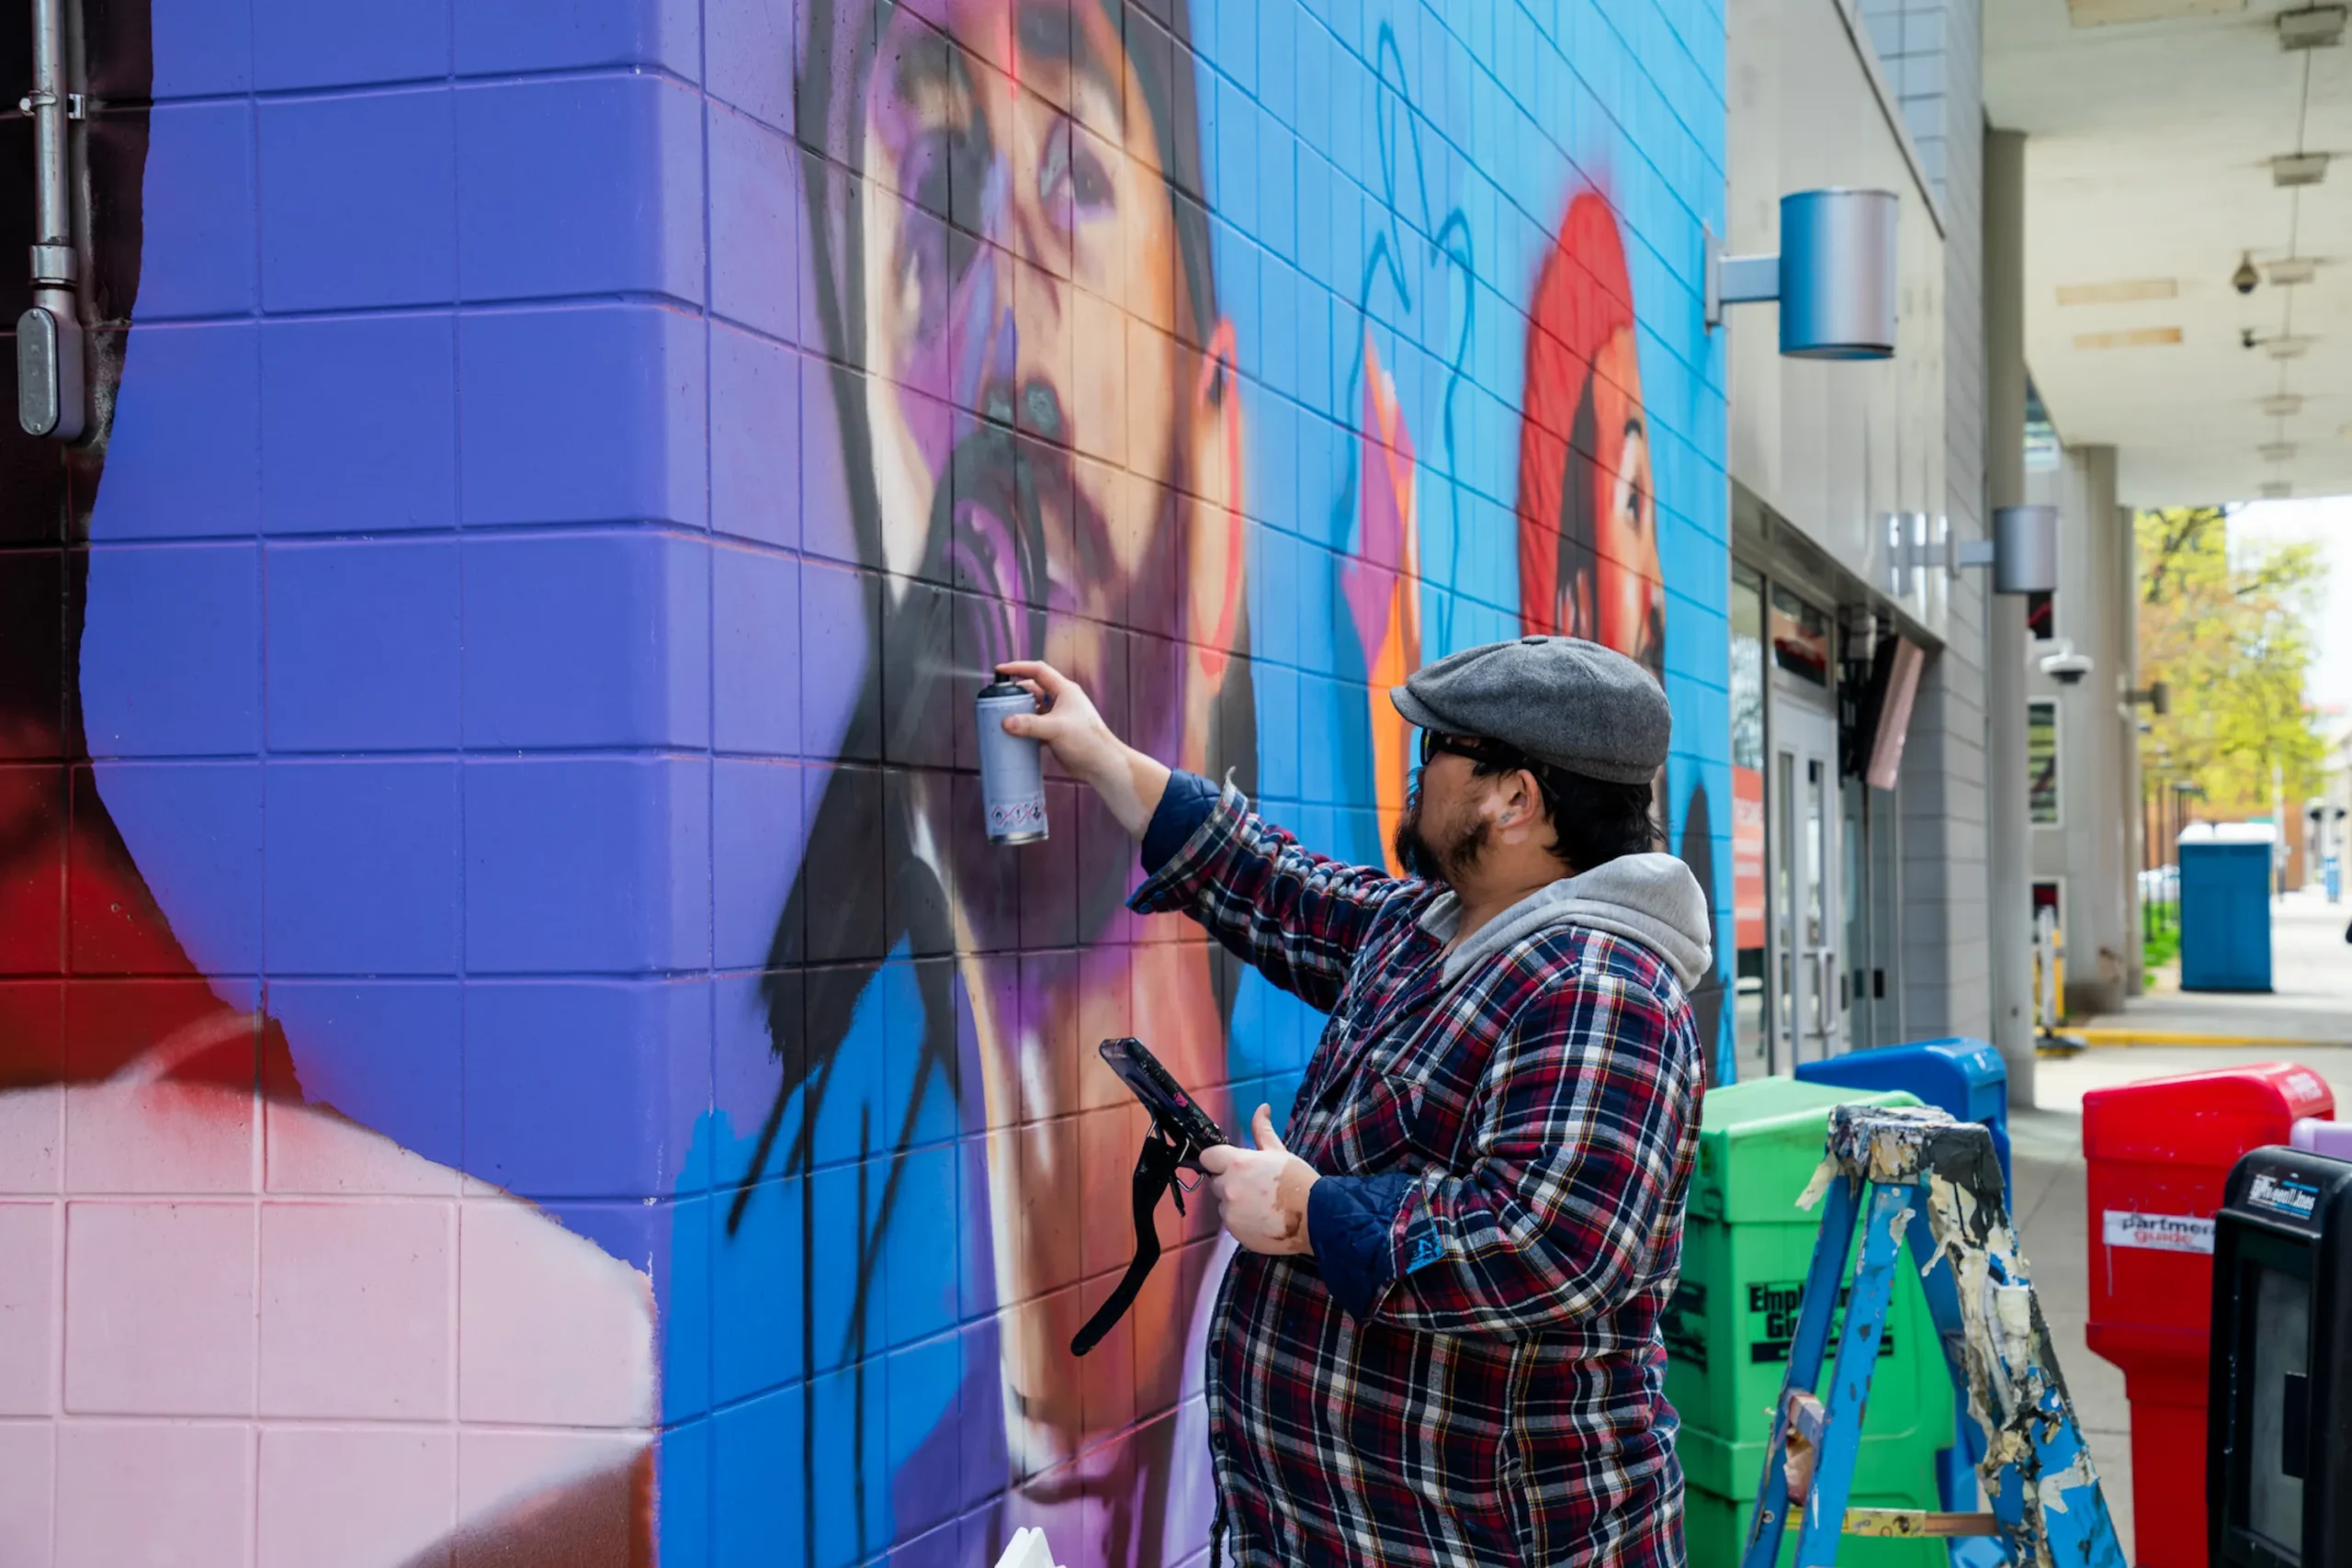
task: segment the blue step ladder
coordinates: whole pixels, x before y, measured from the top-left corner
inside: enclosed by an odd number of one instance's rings
[[[1831,1112],[1826,1157],[1801,1205],[1825,1204],[1741,1568],[1776,1568],[1787,1526],[1797,1522],[1794,1568],[1834,1568],[1843,1535],[1947,1540],[1956,1568],[2004,1562],[2018,1568],[2127,1568],[2009,1219],[1990,1132],[1932,1109],[1844,1106]],[[1961,1444],[1993,1505],[1989,1513],[1849,1508],[1862,1417],[1905,1241],[1922,1274],[1928,1303],[1968,1417],[1958,1422]],[[1825,1392],[1821,1375],[1858,1217],[1863,1236],[1832,1376]]]

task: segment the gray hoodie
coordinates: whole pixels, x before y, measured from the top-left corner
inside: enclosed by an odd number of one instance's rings
[[[1708,900],[1684,862],[1660,852],[1621,856],[1587,872],[1553,882],[1509,907],[1445,956],[1442,980],[1449,986],[1480,960],[1554,926],[1576,925],[1600,931],[1641,944],[1665,961],[1687,993],[1712,969]],[[1421,929],[1442,941],[1451,941],[1461,921],[1458,898],[1450,892],[1442,895],[1420,919]]]

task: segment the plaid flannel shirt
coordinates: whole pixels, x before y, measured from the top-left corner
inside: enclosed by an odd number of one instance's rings
[[[1442,982],[1442,942],[1420,923],[1442,889],[1313,855],[1249,810],[1238,792],[1178,774],[1177,815],[1198,822],[1170,854],[1169,824],[1156,820],[1136,909],[1185,911],[1272,981],[1331,1016],[1295,1099],[1284,1142],[1322,1174],[1310,1197],[1311,1256],[1235,1255],[1212,1320],[1205,1390],[1221,1529],[1238,1565],[1593,1564],[1680,1568],[1682,1490],[1658,1320],[1678,1278],[1685,1196],[1696,1145],[1702,1057],[1687,998],[1667,964],[1645,947],[1586,927],[1555,925],[1476,962],[1450,986]]]

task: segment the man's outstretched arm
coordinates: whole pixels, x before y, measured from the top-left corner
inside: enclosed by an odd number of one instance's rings
[[[1238,793],[1171,770],[1116,739],[1080,687],[1048,665],[1027,660],[1001,666],[1001,672],[1025,684],[1052,705],[1047,711],[1005,718],[1008,733],[1035,738],[1050,746],[1065,769],[1098,792],[1130,835],[1144,843],[1148,878],[1132,903],[1144,913],[1182,909],[1269,979],[1323,1011],[1335,1007],[1362,940],[1384,903],[1403,886],[1380,869],[1350,865],[1309,853],[1287,834],[1250,811]]]

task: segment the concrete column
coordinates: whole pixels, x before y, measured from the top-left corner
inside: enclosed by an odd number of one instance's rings
[[[2126,807],[2125,891],[2126,996],[2140,996],[2144,989],[2143,908],[2138,875],[2147,861],[2144,822],[2141,807],[2143,782],[2141,765],[2139,723],[2151,710],[2136,707],[2130,699],[2130,690],[2146,684],[2139,670],[2136,627],[2137,583],[2135,511],[2130,504],[2117,505],[2119,545],[2117,616],[2121,668],[2121,796]]]
[[[1989,595],[1985,654],[1988,937],[1993,1036],[2007,1066],[2012,1104],[2030,1107],[2034,1101],[2035,1055],[2030,1005],[2031,966],[2028,865],[2030,845],[2026,791],[2025,605],[2020,597]],[[1989,507],[2021,504],[2024,500],[2023,435],[2026,382],[2023,345],[2024,134],[1986,129],[1984,152],[1984,272],[1986,372],[1986,489]]]
[[[2126,993],[2127,828],[2124,699],[2131,681],[2120,616],[2129,591],[2121,579],[2126,558],[2116,496],[2116,449],[2110,445],[2086,445],[2069,449],[2068,461],[2075,467],[2079,507],[2064,515],[2056,631],[2094,663],[2088,677],[2074,687],[2042,686],[2035,694],[2055,696],[2060,717],[2063,862],[2065,879],[2065,1010],[2075,1019],[2118,1010]]]

